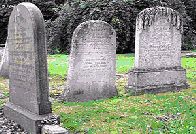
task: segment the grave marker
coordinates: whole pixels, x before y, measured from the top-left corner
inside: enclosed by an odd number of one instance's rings
[[[157,7],[153,8],[148,8],[139,13],[136,20],[136,27],[135,50],[135,62],[133,70],[129,70],[128,75],[128,85],[124,88],[139,91],[151,89],[157,89],[162,88],[166,89],[178,88],[187,88],[186,77],[186,70],[181,65],[181,41],[183,29],[182,19],[180,14],[170,8],[164,7]]]
[[[192,53],[187,53],[185,57],[196,57],[196,52],[190,52]]]
[[[69,56],[69,61],[67,81],[67,86],[64,91],[62,96],[63,100],[68,101],[86,101],[93,100],[102,99],[118,95],[118,93],[115,85],[116,63],[116,34],[112,27],[107,23],[103,21],[97,20],[89,20],[91,21],[84,22],[77,27],[73,34],[72,42],[71,47],[71,52]]]
[[[7,41],[6,41],[4,50],[3,51],[3,55],[1,59],[0,70],[0,77],[4,78],[9,79],[9,67],[8,52],[8,48]]]
[[[8,32],[8,38],[7,42],[9,58],[9,102],[4,104],[4,112],[5,116],[15,121],[22,126],[26,130],[34,134],[41,134],[41,121],[45,119],[51,118],[54,114],[52,114],[51,103],[49,100],[49,85],[47,67],[47,52],[45,37],[45,30],[43,17],[40,10],[33,4],[28,2],[23,2],[16,6],[13,10],[9,19]],[[58,125],[60,122],[60,116],[56,115],[58,121]]]

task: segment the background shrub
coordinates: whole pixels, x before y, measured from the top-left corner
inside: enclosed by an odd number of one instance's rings
[[[135,29],[136,17],[139,12],[146,8],[157,6],[164,6],[169,7],[181,13],[184,19],[184,30],[183,39],[182,50],[188,50],[195,49],[196,41],[196,9],[195,11],[196,6],[194,0],[186,1],[188,0],[156,0],[158,1],[150,0],[100,0],[68,0],[64,5],[64,0],[7,0],[7,2],[4,1],[0,2],[0,25],[1,29],[0,34],[0,44],[5,44],[7,36],[7,28],[10,14],[14,6],[24,1],[28,1],[34,3],[41,11],[43,15],[46,24],[47,44],[49,54],[62,53],[70,53],[70,48],[71,40],[73,32],[78,25],[83,22],[90,20],[101,20],[105,21],[111,25],[115,30],[117,34],[117,53],[127,53],[134,52],[135,42]]]
[[[117,53],[128,52],[133,51],[134,45],[135,22],[135,20],[136,16],[139,11],[136,7],[135,9],[135,4],[130,2],[124,2],[123,0],[115,1],[104,0],[100,0],[98,1],[86,1],[77,2],[79,1],[74,1],[67,3],[63,6],[58,8],[57,11],[59,13],[59,17],[54,21],[50,20],[46,22],[47,26],[48,38],[48,47],[51,54],[58,53],[69,53],[70,49],[71,40],[73,32],[78,25],[83,22],[90,20],[101,20],[105,21],[111,25],[115,30],[117,34]]]
[[[59,7],[56,10],[59,16],[56,20],[52,21],[50,20],[46,22],[47,26],[48,39],[47,39],[49,51],[50,54],[59,53],[70,53],[70,48],[71,40],[73,32],[78,25],[83,22],[90,20],[101,20],[105,21],[111,25],[115,30],[117,34],[117,53],[127,53],[134,52],[135,42],[135,29],[136,17],[139,12],[146,8],[157,6],[164,6],[172,8],[177,11],[181,13],[184,19],[184,26],[189,29],[184,28],[184,37],[182,47],[183,50],[189,50],[194,48],[195,39],[193,38],[195,34],[194,33],[194,28],[191,26],[192,18],[188,16],[185,6],[181,1],[170,1],[162,2],[158,1],[142,0],[133,1],[129,0],[120,0],[116,1],[112,0],[97,0],[91,1],[93,0],[79,1],[73,0],[66,3],[66,4]]]
[[[28,0],[3,0],[4,1],[0,1],[0,29],[1,27],[0,34],[0,44],[5,44],[7,36],[8,32],[7,34],[8,29],[9,17],[10,16],[14,6],[15,6],[22,2],[27,2]],[[30,0],[28,1],[31,2],[37,6],[41,11],[43,15],[45,21],[46,20],[50,19],[55,20],[57,16],[54,10],[51,9],[57,6],[53,0],[52,1],[50,0]]]

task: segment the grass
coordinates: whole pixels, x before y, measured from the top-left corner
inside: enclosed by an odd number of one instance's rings
[[[182,90],[178,92],[174,92],[160,93],[156,95],[150,94],[146,94],[139,96],[130,96],[129,94],[125,94],[124,86],[127,85],[127,77],[116,78],[116,85],[120,96],[106,99],[100,99],[95,101],[83,102],[70,102],[58,103],[53,97],[52,101],[55,103],[52,106],[53,113],[59,114],[61,117],[61,125],[66,128],[70,131],[79,131],[82,133],[110,133],[114,134],[121,133],[186,133],[194,133],[196,130],[195,104],[196,92],[196,59],[192,58],[182,58],[182,66],[187,69],[187,76],[190,87],[189,89]],[[65,77],[67,76],[66,71],[67,71],[68,55],[53,55],[48,57],[50,85],[50,94],[59,94],[63,91],[63,87],[66,83]],[[120,73],[123,74],[127,73],[129,69],[133,68],[134,60],[134,56],[129,54],[125,54],[121,55],[117,55],[116,66],[116,73]],[[9,92],[8,85],[8,80],[4,79],[0,79],[0,88],[7,96]],[[8,97],[7,99],[1,99],[0,106],[2,106],[2,103],[8,101]],[[162,120],[167,117],[167,121]]]

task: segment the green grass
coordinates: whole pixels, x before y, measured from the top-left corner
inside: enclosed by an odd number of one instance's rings
[[[193,58],[182,58],[182,66],[187,69],[187,75],[189,83],[191,86],[189,89],[178,92],[172,93],[174,92],[161,93],[156,95],[148,94],[143,95],[139,96],[130,96],[124,93],[124,87],[127,83],[127,79],[117,80],[116,83],[119,92],[119,96],[108,99],[102,99],[94,101],[74,103],[70,102],[59,103],[54,100],[53,111],[61,116],[61,120],[62,126],[72,131],[79,131],[82,133],[143,133],[194,133],[196,129],[195,127],[196,123],[195,118],[195,100],[191,100],[190,97],[195,98],[196,89],[195,76],[195,68],[196,60]],[[133,69],[134,60],[134,56],[129,54],[125,54],[121,55],[117,55],[116,68],[116,73],[127,73],[129,69]],[[156,118],[169,114],[173,116],[180,113],[180,116],[173,118],[168,119],[167,123]],[[148,115],[143,114],[148,112]],[[57,62],[60,58],[56,60]]]
[[[48,69],[49,73],[49,78],[52,74],[55,75],[61,75],[62,77],[67,76],[68,59],[68,55],[64,55],[60,54],[62,55],[49,55],[48,59],[48,63],[49,63],[51,64],[48,64],[49,70]]]
[[[61,117],[61,125],[66,128],[70,131],[79,131],[82,133],[110,133],[114,134],[123,133],[168,133],[192,133],[192,134],[196,132],[195,101],[191,98],[196,98],[196,67],[196,59],[192,58],[182,58],[182,66],[187,69],[187,73],[188,81],[190,88],[179,92],[174,92],[160,93],[156,95],[150,94],[146,94],[139,96],[130,96],[129,94],[125,94],[125,90],[124,87],[127,83],[127,79],[126,77],[119,79],[118,77],[116,80],[116,84],[119,94],[119,96],[106,99],[100,99],[95,101],[83,102],[70,102],[58,103],[54,98],[53,100],[54,104],[52,106],[53,113],[59,114]],[[48,61],[50,81],[50,88],[53,88],[57,90],[50,91],[50,94],[59,94],[61,93],[66,82],[63,78],[67,76],[68,55],[53,55],[48,57]],[[134,60],[134,56],[129,54],[125,54],[121,55],[117,55],[116,68],[116,73],[127,73],[129,69],[133,68]],[[172,116],[179,115],[174,118],[169,118],[166,122],[159,120],[169,113]],[[5,78],[0,81],[5,81],[4,84],[0,84],[0,88],[4,87],[4,92],[7,93],[8,88],[5,88],[7,85]],[[5,99],[0,101],[1,106]]]
[[[48,60],[49,65],[48,63],[49,70],[48,68],[49,74],[49,78],[52,74],[53,76],[60,75],[62,77],[67,76],[68,59],[68,55],[49,55]],[[134,55],[132,54],[122,54],[124,55],[119,55],[115,58],[117,59],[116,64],[116,69],[117,73],[127,73],[128,71],[128,69],[132,69],[133,68],[134,60]]]
[[[196,58],[187,58],[183,57],[182,60],[182,67],[186,68],[187,73],[186,71],[187,75],[187,79],[194,80],[190,82],[193,82],[190,84],[196,84]]]
[[[116,66],[116,73],[127,73],[129,69],[133,69],[134,61],[134,55],[130,54],[125,54],[121,55],[117,55]]]

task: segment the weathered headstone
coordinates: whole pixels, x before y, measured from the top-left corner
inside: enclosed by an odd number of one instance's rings
[[[81,101],[86,101],[93,100],[102,99],[118,95],[115,82],[116,64],[116,34],[112,27],[107,23],[103,21],[97,20],[89,20],[91,21],[84,22],[77,27],[73,34],[72,42],[71,47],[71,51],[69,57],[69,61],[67,81],[67,85],[62,95],[63,100],[72,102]]]
[[[136,27],[135,50],[135,62],[133,70],[129,70],[128,75],[128,85],[124,88],[139,91],[151,89],[156,89],[163,88],[161,89],[183,88],[187,88],[186,77],[186,71],[181,65],[181,41],[183,29],[182,19],[179,13],[175,11],[170,8],[164,7],[157,7],[153,8],[148,8],[139,13],[136,20]]]
[[[49,100],[49,88],[47,66],[47,59],[45,35],[45,30],[43,17],[40,10],[33,4],[28,2],[24,2],[16,6],[13,10],[9,19],[8,32],[8,37],[7,42],[9,58],[9,102],[4,104],[4,112],[5,116],[21,125],[24,129],[34,134],[38,134],[41,133],[41,121],[45,119],[51,118],[54,114],[52,114],[51,103]],[[58,125],[60,122],[60,116],[56,115],[58,121]]]
[[[9,66],[8,53],[8,49],[7,40],[5,46],[3,53],[3,55],[1,59],[0,70],[0,77],[4,78],[9,79]]]

